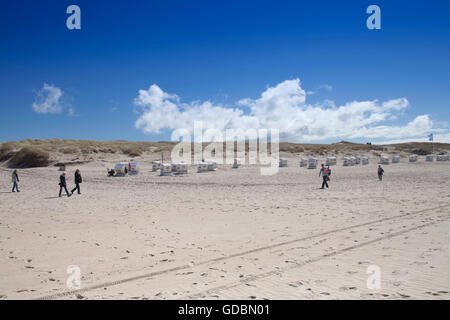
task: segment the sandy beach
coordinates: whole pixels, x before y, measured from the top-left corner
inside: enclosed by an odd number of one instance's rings
[[[378,182],[375,157],[368,166],[343,167],[341,157],[333,168],[330,189],[321,190],[318,171],[298,167],[298,157],[289,157],[289,167],[280,169],[276,176],[261,176],[257,167],[247,166],[232,170],[230,165],[219,166],[217,172],[197,173],[194,166],[190,166],[188,175],[163,177],[151,171],[151,161],[142,158],[140,174],[133,176],[107,178],[105,168],[114,166],[113,160],[97,160],[81,165],[67,167],[68,187],[73,188],[73,173],[77,167],[83,174],[82,194],[58,198],[58,167],[19,169],[21,193],[11,193],[11,169],[0,167],[0,298],[5,299],[350,299],[450,299],[450,214],[449,163],[426,163],[423,156],[414,165],[404,159],[398,164],[386,165],[384,181]],[[81,289],[73,291],[67,288],[67,268],[72,265],[79,266],[81,273]],[[379,266],[381,283],[380,289],[368,288],[368,266]]]

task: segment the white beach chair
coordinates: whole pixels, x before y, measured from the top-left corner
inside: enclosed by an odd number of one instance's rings
[[[300,161],[300,167],[307,167],[308,165],[308,159],[306,158],[301,158]]]
[[[350,157],[344,157],[343,162],[343,166],[350,166],[352,165],[352,161],[351,161]]]
[[[316,158],[309,158],[308,161],[308,169],[313,169],[317,168],[317,166],[318,162]]]
[[[153,161],[152,164],[152,172],[154,172],[161,169],[161,161]]]
[[[288,160],[285,158],[280,158],[279,161],[279,167],[287,167],[288,165]]]
[[[177,167],[178,163],[177,162],[173,162],[169,165],[171,165],[171,170],[173,173],[177,172]]]
[[[207,162],[208,171],[216,171],[218,169],[217,164],[215,161],[209,160]]]
[[[337,158],[335,157],[328,157],[326,160],[326,165],[329,166],[336,165],[337,161]]]
[[[137,162],[131,162],[129,165],[130,171],[129,169],[129,174],[138,174],[139,170],[139,167]]]
[[[208,170],[208,163],[204,162],[202,162],[198,164],[198,168],[197,172],[201,173],[202,172],[207,172]]]
[[[177,163],[172,163],[171,165],[171,169],[172,173],[179,175],[187,174],[187,164],[183,162],[179,162]]]
[[[234,160],[232,168],[236,168],[235,169],[240,167],[241,165],[241,160],[238,158],[234,158]]]
[[[381,156],[380,159],[380,164],[387,165],[389,164],[389,158],[386,156]]]
[[[160,175],[163,176],[170,176],[172,173],[172,164],[168,163],[161,163],[160,170]]]
[[[128,174],[128,169],[129,163],[127,162],[118,162],[114,167],[115,173],[116,171],[116,176],[124,176]]]

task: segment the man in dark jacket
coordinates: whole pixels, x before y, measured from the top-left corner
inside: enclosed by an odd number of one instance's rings
[[[12,181],[13,185],[12,192],[15,192],[15,190],[18,192],[20,192],[18,188],[19,177],[18,176],[17,170],[14,170],[12,174]]]
[[[68,197],[72,196],[70,195],[67,189],[66,183],[65,172],[64,172],[60,175],[60,179],[59,186],[60,186],[59,197],[61,197],[63,187]]]
[[[378,177],[381,182],[383,177],[384,171],[384,170],[381,166],[380,164],[378,167]]]
[[[81,174],[79,169],[78,168],[75,172],[74,179],[75,184],[75,188],[71,190],[71,194],[73,194],[75,190],[77,190],[79,195],[80,193],[81,195],[80,187],[80,183],[82,183],[82,179]]]

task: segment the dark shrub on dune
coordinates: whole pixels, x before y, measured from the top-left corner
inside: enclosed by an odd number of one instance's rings
[[[70,147],[66,147],[64,148],[60,148],[59,151],[60,152],[64,154],[76,154],[80,151],[79,150],[78,148]]]
[[[49,165],[49,160],[50,156],[48,152],[43,151],[34,147],[25,147],[21,149],[21,150],[14,154],[9,163],[9,166],[15,168],[25,168],[40,167],[44,167]]]
[[[425,150],[421,148],[420,149],[416,149],[412,150],[412,153],[418,155],[427,155],[432,151],[430,150]]]
[[[14,150],[14,145],[11,143],[3,143],[0,148],[0,162],[2,162],[8,160],[13,157],[15,153]]]
[[[7,152],[0,150],[0,162],[2,162],[8,160],[13,157],[15,153],[13,152]]]
[[[134,157],[141,156],[143,152],[142,151],[140,148],[136,147],[123,147],[122,150],[123,154],[126,154],[132,157]]]

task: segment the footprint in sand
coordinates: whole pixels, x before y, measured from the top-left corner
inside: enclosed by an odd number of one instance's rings
[[[340,287],[339,290],[344,291],[353,290],[357,290],[357,288],[355,287]]]

